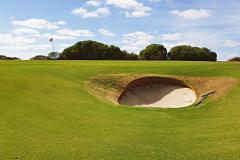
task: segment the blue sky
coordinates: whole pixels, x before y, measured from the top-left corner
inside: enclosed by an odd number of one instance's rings
[[[207,47],[218,53],[218,60],[226,60],[235,56],[240,56],[240,0],[143,0],[50,0],[43,0],[39,1],[35,0],[9,0],[0,2],[0,54],[19,57],[23,59],[28,59],[35,55],[45,55],[52,51],[49,38],[54,38],[55,47],[57,51],[61,51],[65,48],[79,41],[86,40],[96,40],[104,43],[117,45],[122,49],[132,52],[137,53],[151,43],[157,43],[164,44],[168,50],[173,46],[185,44],[194,46]]]

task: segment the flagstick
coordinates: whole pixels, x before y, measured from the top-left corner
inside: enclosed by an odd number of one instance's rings
[[[53,52],[55,52],[54,43],[53,39],[52,41],[52,48]]]

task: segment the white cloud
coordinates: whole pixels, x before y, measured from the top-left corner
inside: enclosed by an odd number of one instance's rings
[[[210,10],[202,9],[189,9],[181,11],[177,10],[174,10],[169,13],[173,15],[175,16],[178,16],[186,19],[195,20],[205,18],[211,16],[211,12]]]
[[[167,34],[162,34],[160,38],[161,40],[172,41],[180,40],[182,38],[182,34],[180,33],[169,33]]]
[[[40,32],[36,33],[30,34],[32,33],[26,34],[20,34],[22,33],[17,34],[15,33],[16,35],[20,35],[25,37],[26,38],[33,38],[37,40],[44,39],[47,41],[48,40],[50,39],[48,38],[53,38],[59,40],[66,40],[75,39],[75,37],[61,35],[57,34],[49,33],[38,33]]]
[[[52,22],[58,25],[65,25],[67,23],[64,21],[60,21],[56,22]]]
[[[224,44],[225,47],[239,47],[240,45],[240,41],[228,40],[226,40]]]
[[[60,29],[62,30],[58,30],[57,33],[61,35],[73,37],[93,37],[94,35],[93,33],[88,30],[82,29],[75,30],[69,29]]]
[[[51,33],[40,31],[37,29],[44,28],[55,28],[57,29],[59,27],[53,27],[50,25],[43,25],[36,27],[35,25],[37,24],[29,24],[29,21],[27,21],[27,24],[23,24],[23,22],[19,23],[20,22],[13,22],[13,24],[18,26],[12,32],[6,33],[0,33],[0,52],[5,55],[19,57],[23,59],[28,59],[35,55],[40,55],[38,54],[45,55],[53,50],[48,40],[51,37],[55,39],[56,40],[73,40],[77,38],[78,37],[91,37],[95,35],[91,32],[87,30],[81,29],[76,30],[68,29],[59,29]],[[65,47],[60,44],[59,46],[58,42],[55,48],[57,51],[61,50]],[[60,26],[66,23],[62,21],[61,21],[57,22],[53,23]]]
[[[88,30],[79,30],[65,29],[61,29],[56,31],[58,33],[38,33],[40,32],[26,35],[25,33],[25,36],[30,37],[32,37],[38,39],[44,39],[48,40],[49,38],[53,38],[55,40],[73,40],[77,38],[78,37],[93,37],[94,35],[94,33],[93,33]]]
[[[87,3],[87,5],[97,7],[101,6],[102,3],[101,0],[89,0],[85,3]]]
[[[165,2],[172,2],[172,0],[146,0],[152,3]]]
[[[205,32],[197,31],[187,31],[182,33],[183,37],[182,36],[181,42],[186,42],[184,43],[189,44],[194,46],[203,47],[207,47],[212,49],[217,48],[219,48],[219,46],[222,46],[222,40],[221,35],[215,34],[213,33],[215,32],[209,32],[203,31]]]
[[[105,29],[99,29],[99,33],[103,35],[103,36],[110,37],[114,37],[115,36],[114,33],[111,32]]]
[[[21,35],[22,36],[16,35],[18,36],[11,34],[0,34],[0,52],[5,55],[13,57],[19,57],[23,59],[28,59],[36,55],[46,55],[50,52],[52,51],[52,47],[48,42],[47,37],[46,39],[45,43],[40,43],[37,39],[38,34],[28,35],[27,36]],[[62,35],[56,35],[55,39],[66,39],[66,37],[59,37]],[[53,36],[50,34],[46,33],[41,35],[43,39],[43,37]],[[56,45],[56,50],[59,50],[59,47],[61,47],[61,44],[60,46]]]
[[[0,49],[6,50],[10,50],[19,51],[28,50],[30,49],[34,51],[43,51],[52,47],[51,46],[50,44],[30,44],[32,45],[28,45],[14,46],[0,46]]]
[[[14,31],[13,32],[18,35],[25,34],[38,34],[40,33],[36,30],[28,28],[21,27],[21,28],[14,29]]]
[[[58,52],[63,52],[63,50],[73,45],[74,44],[70,44],[67,43],[59,45]]]
[[[39,54],[47,54],[49,51],[50,53],[51,48],[50,44],[38,44],[36,43],[36,39],[32,37],[30,37],[8,34],[0,34],[0,49],[1,53],[6,55],[8,56],[19,57],[25,59],[27,59],[34,55]]]
[[[49,37],[48,35],[48,39],[53,38],[55,40],[71,40],[75,39],[75,37],[69,36],[67,36],[55,34],[52,35],[51,33]]]
[[[149,7],[143,5],[145,4],[139,2],[136,0],[107,0],[107,5],[114,5],[116,7],[123,9],[126,16],[129,17],[144,17],[150,15],[150,11],[153,10]]]
[[[55,40],[72,40],[76,38],[72,36],[61,35],[57,34],[46,33],[42,33],[44,34],[35,34],[31,36],[34,37],[38,39],[43,39],[50,40],[48,39],[53,38]]]
[[[172,50],[170,49],[176,46],[184,45],[188,45],[196,47],[202,47],[198,44],[193,42],[185,41],[178,41],[180,42],[170,43],[163,42],[162,45],[164,45],[168,51]]]
[[[231,59],[235,57],[239,57],[239,55],[238,54],[233,52],[225,51],[226,52],[218,53],[218,60],[221,61],[225,61]]]
[[[56,29],[60,28],[60,26],[65,24],[65,22],[64,21],[50,22],[44,19],[39,19],[33,18],[31,19],[23,20],[21,21],[17,20],[13,20],[12,23],[13,25],[18,26],[31,28],[36,29]]]
[[[0,46],[1,53],[3,53],[5,55],[12,57],[19,57],[26,60],[31,58],[32,57],[36,55],[47,55],[50,51],[51,53],[52,48],[50,44],[30,44],[26,45],[16,46],[14,45]]]
[[[222,40],[223,38],[222,36],[218,34],[213,34],[216,32],[202,32],[194,30],[190,30],[192,31],[181,32],[178,38],[178,34],[174,35],[176,36],[171,36],[175,34],[165,34],[168,36],[161,36],[161,42],[168,50],[175,46],[182,45],[189,45],[199,47],[204,47],[211,48],[209,49],[216,51],[224,49],[221,47],[224,41]]]
[[[146,0],[153,3],[156,3],[161,1],[163,0]]]
[[[154,38],[155,37],[147,33],[141,32],[131,32],[133,33],[124,34],[123,36],[123,40],[122,42],[123,46],[122,48],[128,51],[133,52],[138,52],[144,48],[151,43]]]
[[[16,46],[21,46],[28,45],[32,44],[36,42],[36,39],[32,38],[29,38],[20,36],[16,36],[9,34],[0,34],[0,44],[1,48],[3,46],[11,45]]]
[[[81,8],[74,9],[72,12],[72,14],[79,16],[82,18],[98,18],[105,17],[111,14],[110,10],[108,8],[104,7],[97,8],[95,11],[88,11],[87,9],[80,7]]]
[[[23,59],[28,59],[35,55],[36,55],[40,54],[45,55],[50,52],[51,52],[52,47],[51,46],[48,42],[48,37],[53,37],[54,39],[63,40],[75,39],[75,37],[68,36],[56,34],[46,33],[38,33],[29,31],[22,28],[19,28],[19,30],[16,29],[17,33],[20,33],[18,34],[12,33],[2,34],[0,32],[0,52],[5,55],[10,56],[19,57]],[[45,43],[43,45],[39,39],[45,39]],[[61,45],[56,45],[56,50],[58,50]],[[29,34],[24,34],[25,32],[29,32]]]

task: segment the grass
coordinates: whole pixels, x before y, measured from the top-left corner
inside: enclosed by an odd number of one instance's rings
[[[223,62],[214,63],[208,62],[142,62],[100,61],[0,61],[0,160],[9,160],[13,159],[24,160],[80,160],[84,159],[95,160],[109,159],[114,160],[146,160],[151,159],[176,160],[189,159],[200,160],[204,159],[219,160],[235,160],[240,158],[240,85],[238,84],[226,96],[215,102],[209,102],[199,108],[169,109],[145,109],[124,107],[102,102],[88,92],[85,82],[94,76],[108,74],[158,74],[182,76],[210,76],[214,77],[223,76],[228,76],[240,79],[240,64]]]

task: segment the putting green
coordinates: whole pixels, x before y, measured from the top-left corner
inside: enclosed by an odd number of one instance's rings
[[[170,159],[174,160],[191,159],[200,160],[204,159],[219,160],[235,160],[240,158],[240,105],[240,87],[239,82],[225,95],[213,101],[208,101],[196,108],[192,107],[177,109],[156,109],[134,108],[119,105],[106,101],[101,100],[89,93],[86,83],[94,76],[116,74],[154,74],[189,77],[231,77],[240,80],[240,63],[214,62],[164,62],[154,61],[150,62],[114,61],[0,61],[0,160],[7,160],[13,159],[30,160],[73,160],[80,159],[99,160],[103,159],[126,160]],[[107,87],[114,88],[115,79],[107,79]]]

